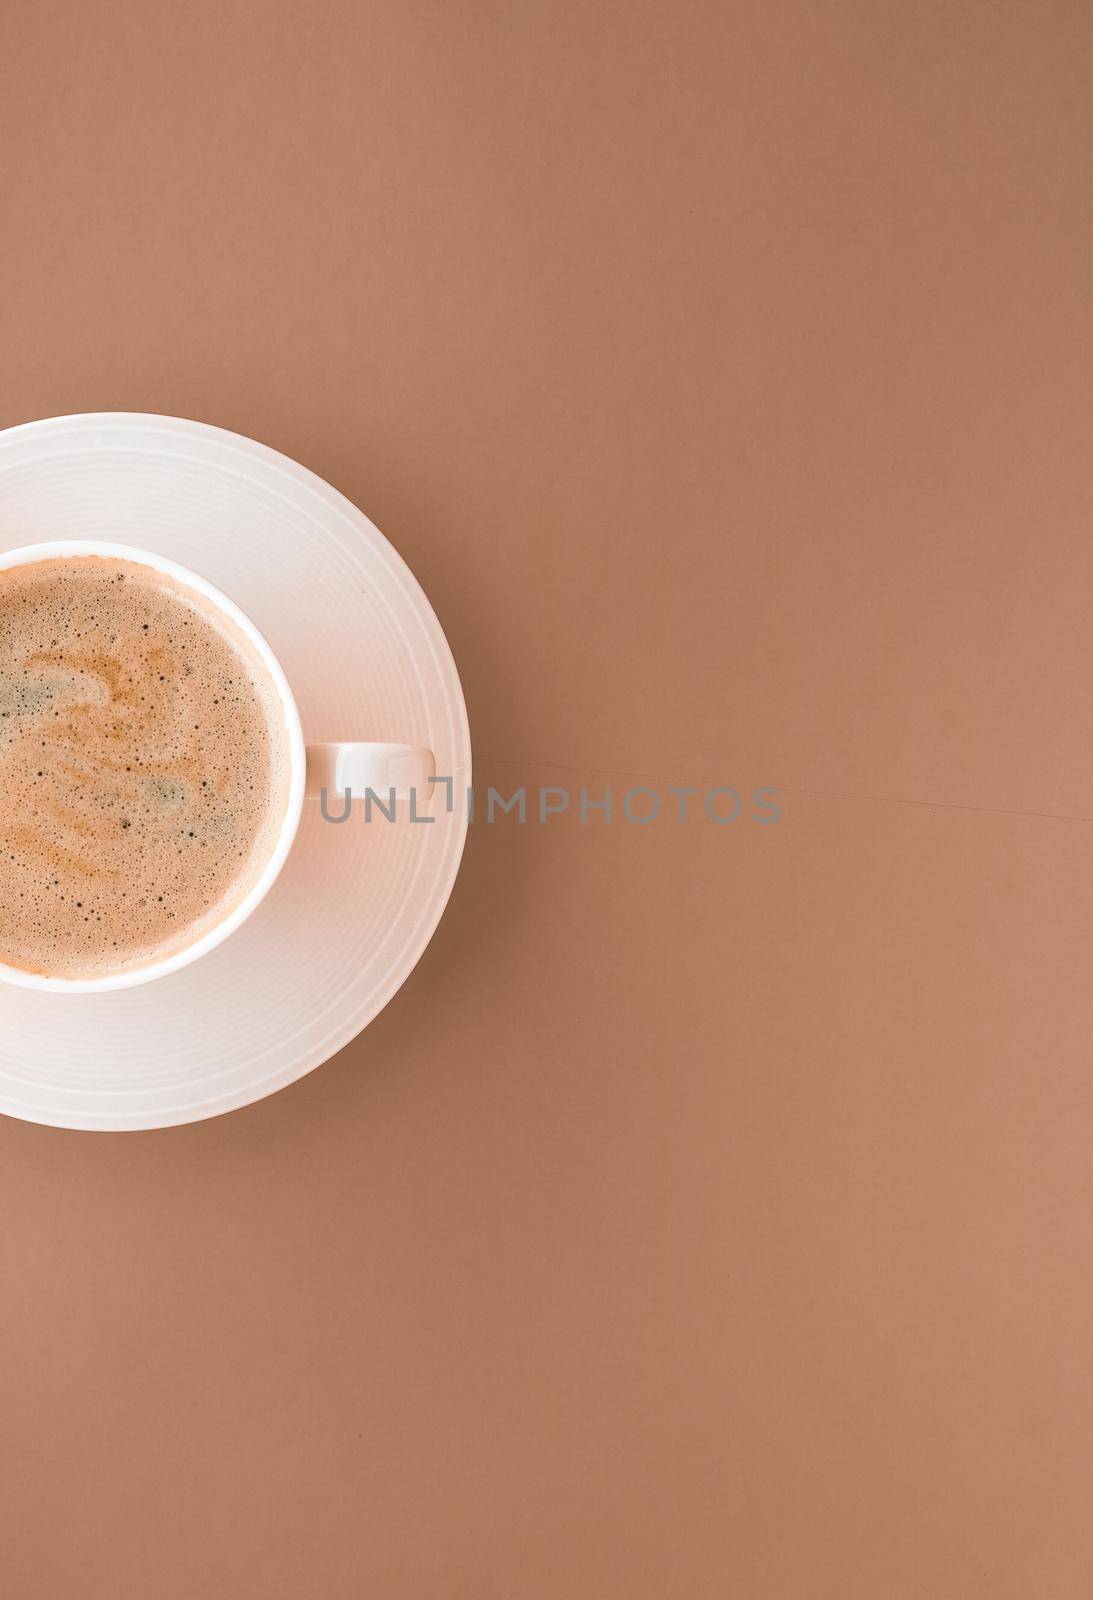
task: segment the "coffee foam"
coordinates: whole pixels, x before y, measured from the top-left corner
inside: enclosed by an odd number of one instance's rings
[[[224,919],[252,887],[273,850],[287,803],[289,758],[278,693],[249,639],[203,597],[153,568],[121,559],[94,556],[43,561],[0,572],[0,962],[49,976],[94,977],[137,968],[183,949]]]

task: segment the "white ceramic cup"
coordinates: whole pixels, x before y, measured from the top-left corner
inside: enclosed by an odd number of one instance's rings
[[[0,554],[0,571],[49,560],[94,556],[118,558],[153,568],[203,598],[236,626],[255,650],[278,694],[290,767],[285,808],[279,833],[264,868],[245,896],[217,924],[188,945],[159,960],[113,974],[85,978],[38,975],[0,962],[0,980],[22,987],[50,992],[87,993],[132,987],[179,970],[215,948],[246,921],[271,888],[292,848],[306,793],[363,796],[370,790],[386,805],[393,789],[396,797],[413,796],[422,807],[436,775],[433,753],[422,747],[392,742],[342,742],[305,745],[299,713],[287,677],[267,641],[239,606],[199,575],[157,554],[110,542],[67,540],[27,546]]]

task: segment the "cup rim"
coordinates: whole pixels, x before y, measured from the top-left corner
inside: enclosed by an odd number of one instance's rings
[[[299,712],[286,675],[268,641],[241,607],[204,577],[169,558],[141,548],[109,541],[67,539],[41,542],[0,553],[0,572],[46,560],[99,556],[127,560],[161,572],[203,597],[236,625],[254,647],[277,690],[289,754],[289,777],[284,816],[275,842],[263,869],[241,901],[214,927],[172,955],[123,972],[80,978],[36,974],[0,961],[0,980],[18,987],[43,992],[90,993],[131,988],[182,969],[217,947],[244,923],[268,893],[284,864],[296,835],[302,811],[306,780],[306,751]]]

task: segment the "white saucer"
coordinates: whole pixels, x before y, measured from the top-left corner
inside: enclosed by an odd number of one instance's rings
[[[59,538],[114,540],[160,553],[205,576],[242,606],[273,646],[293,687],[308,740],[377,739],[428,745],[459,796],[470,781],[470,739],[465,704],[453,658],[435,614],[408,568],[367,517],[312,472],[259,443],[208,425],[153,415],[108,413],[48,419],[0,432],[0,550]],[[439,922],[455,880],[466,836],[466,807],[435,805],[431,825],[363,817],[359,806],[342,826],[324,822],[311,798],[287,865],[267,898],[241,930],[189,968],[138,988],[90,996],[44,994],[0,984],[0,1112],[58,1126],[107,1130],[152,1128],[198,1120],[250,1103],[298,1079],[340,1049],[376,1015],[407,978]]]

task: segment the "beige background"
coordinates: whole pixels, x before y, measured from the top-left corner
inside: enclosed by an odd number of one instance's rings
[[[476,828],[449,913],[419,968],[386,1013],[340,1057],[272,1101],[208,1124],[156,1134],[102,1137],[0,1123],[0,1590],[12,1600],[300,1600],[310,1596],[474,1600],[1084,1600],[1093,1590],[1093,983],[1093,493],[1091,321],[1093,16],[1084,1],[760,3],[116,3],[10,0],[0,11],[0,424],[88,408],[166,410],[241,429],[301,459],[362,504],[410,561],[438,609],[464,676],[481,783],[707,781],[784,786],[779,826]]]

